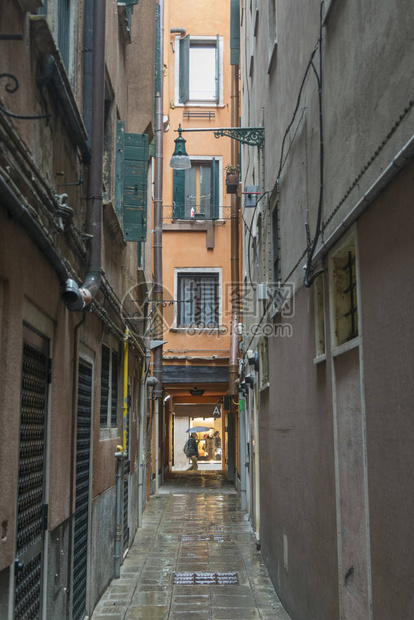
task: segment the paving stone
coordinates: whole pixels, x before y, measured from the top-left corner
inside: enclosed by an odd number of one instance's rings
[[[233,487],[225,481],[221,472],[189,472],[189,474],[175,474],[167,478],[166,482],[150,500],[143,515],[143,526],[138,531],[121,568],[121,578],[113,580],[96,607],[91,620],[107,618],[116,620],[291,620],[281,603],[270,580],[261,553],[257,549],[250,522],[240,508],[239,498]],[[204,573],[237,573],[239,585],[175,585],[172,578],[175,572]]]

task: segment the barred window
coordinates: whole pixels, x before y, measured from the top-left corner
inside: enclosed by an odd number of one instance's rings
[[[105,345],[102,345],[101,368],[101,393],[100,416],[100,427],[117,427],[117,421],[118,387],[118,354]]]
[[[178,275],[177,300],[178,304],[177,313],[177,323],[179,327],[189,326],[204,327],[218,327],[219,323],[219,274],[179,273]]]

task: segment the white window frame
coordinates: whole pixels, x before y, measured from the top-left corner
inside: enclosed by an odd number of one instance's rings
[[[219,35],[219,101],[201,101],[189,99],[186,103],[180,103],[179,99],[180,79],[180,35],[175,36],[175,78],[174,105],[177,107],[184,107],[188,106],[195,107],[224,107],[223,88],[223,52],[224,50],[223,37]],[[190,36],[190,49],[191,47],[191,42],[200,43],[217,44],[217,36],[212,36]]]
[[[119,436],[119,432],[118,428],[119,422],[118,416],[119,412],[119,404],[121,384],[120,377],[120,371],[122,367],[123,360],[119,353],[119,343],[117,339],[109,334],[101,344],[100,356],[102,353],[102,347],[105,346],[110,349],[109,374],[109,387],[107,409],[107,426],[100,426],[100,440],[117,438]],[[112,362],[113,352],[118,356],[118,378],[117,413],[117,419],[115,427],[111,425],[111,412],[112,390],[112,383],[111,379],[112,375]],[[101,395],[101,383],[102,371],[101,369],[100,378],[100,397]],[[101,404],[100,402],[99,413],[99,425],[100,423],[100,418]]]
[[[211,327],[181,326],[178,325],[178,303],[174,303],[174,321],[173,323],[174,329],[185,332],[191,329],[191,331],[209,332],[215,332],[220,330],[222,325],[222,302],[223,298],[222,281],[222,268],[200,267],[180,267],[174,269],[174,300],[178,300],[178,275],[201,274],[218,274],[219,278],[218,289],[219,293],[218,306],[218,326],[213,328]]]

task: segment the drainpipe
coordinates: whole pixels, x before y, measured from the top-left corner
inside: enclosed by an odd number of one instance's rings
[[[184,28],[171,28],[170,31],[171,34],[180,34],[181,38],[183,38],[186,34],[186,29]]]
[[[163,293],[162,248],[163,174],[163,96],[164,52],[164,0],[159,0],[160,14],[160,63],[159,70],[161,78],[158,85],[159,89],[155,94],[156,108],[155,130],[156,140],[155,174],[154,179],[154,232],[153,249],[154,271],[154,300],[155,304],[154,321],[154,339],[162,342],[163,332],[163,312],[162,305]],[[158,416],[162,405],[161,401],[162,395],[162,345],[155,347],[153,354],[153,375],[156,380],[153,390],[153,395],[156,400],[155,412],[156,416],[156,428],[158,428]],[[155,441],[156,467],[158,467],[159,438],[156,433]],[[155,473],[157,488],[158,486],[158,469]]]
[[[229,366],[229,395],[233,397],[237,395],[237,388],[236,381],[238,377],[238,353],[239,337],[237,333],[237,326],[239,322],[240,304],[239,265],[239,225],[238,202],[238,195],[234,193],[231,197],[231,295],[232,321]],[[231,94],[231,124],[234,128],[238,126],[238,114],[239,106],[237,65],[232,65],[232,71]],[[238,142],[232,139],[231,152],[231,164],[238,167],[239,151]]]
[[[80,311],[90,304],[93,298],[99,290],[101,282],[101,245],[102,223],[103,155],[104,123],[105,69],[105,0],[94,0],[93,13],[92,96],[91,143],[91,162],[89,172],[89,178],[87,204],[87,219],[86,232],[90,235],[89,260],[88,270],[83,284],[79,287],[71,280],[67,282],[67,286],[62,296],[69,310],[74,311]]]
[[[117,465],[116,472],[116,517],[115,530],[114,553],[114,578],[120,578],[121,552],[122,522],[122,516],[121,512],[122,502],[122,489],[121,485],[122,479],[122,462],[125,455],[122,446],[117,446],[117,451],[115,455]]]
[[[138,484],[138,527],[142,527],[142,517],[144,502],[144,481],[145,477],[144,473],[145,467],[144,438],[145,401],[146,392],[145,373],[145,357],[142,362],[142,368],[140,388],[140,404],[139,408],[140,414],[138,448],[139,461]]]
[[[239,449],[240,451],[240,490],[241,510],[245,511],[247,506],[246,497],[246,460],[247,462],[246,453],[246,420],[245,401],[243,393],[239,392],[239,405],[240,427]]]
[[[123,461],[127,455],[127,425],[128,403],[128,346],[129,330],[126,329],[124,337],[123,360],[123,418],[122,445],[118,445],[115,455],[116,461],[116,516],[114,546],[114,578],[120,578],[121,551],[122,527],[122,471]]]

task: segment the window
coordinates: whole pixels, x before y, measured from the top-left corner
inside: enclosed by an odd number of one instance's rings
[[[272,213],[272,236],[273,258],[273,272],[272,274],[275,285],[280,281],[280,272],[279,249],[279,224],[278,209],[276,205]]]
[[[177,293],[176,297],[177,301],[177,327],[193,327],[204,328],[219,327],[219,321],[220,312],[219,303],[219,273],[198,271],[196,272],[178,272],[176,289]]]
[[[173,177],[173,217],[181,219],[216,219],[219,217],[220,189],[219,159],[214,158],[203,160],[192,160],[192,167],[187,170],[174,170]]]
[[[118,380],[118,355],[112,349],[105,345],[102,345],[101,368],[101,392],[100,415],[100,427],[117,427]]]
[[[339,346],[357,337],[358,335],[358,312],[356,258],[355,245],[354,241],[349,241],[331,257],[330,264],[331,300],[331,305],[333,313],[334,346]]]
[[[321,276],[315,280],[314,287],[315,318],[315,328],[316,350],[316,359],[326,354],[325,346],[325,330],[324,307],[324,278]]]
[[[268,44],[269,52],[269,59],[268,72],[269,72],[275,56],[277,45],[277,0],[268,0],[268,26],[269,46]]]
[[[176,37],[176,74],[178,78],[176,84],[176,104],[183,104],[190,103],[215,104],[222,103],[221,71],[222,61],[222,39],[218,36],[192,37],[188,35],[182,39]]]
[[[260,380],[260,388],[262,389],[269,384],[269,364],[268,341],[268,337],[263,337],[259,345],[259,358]]]

